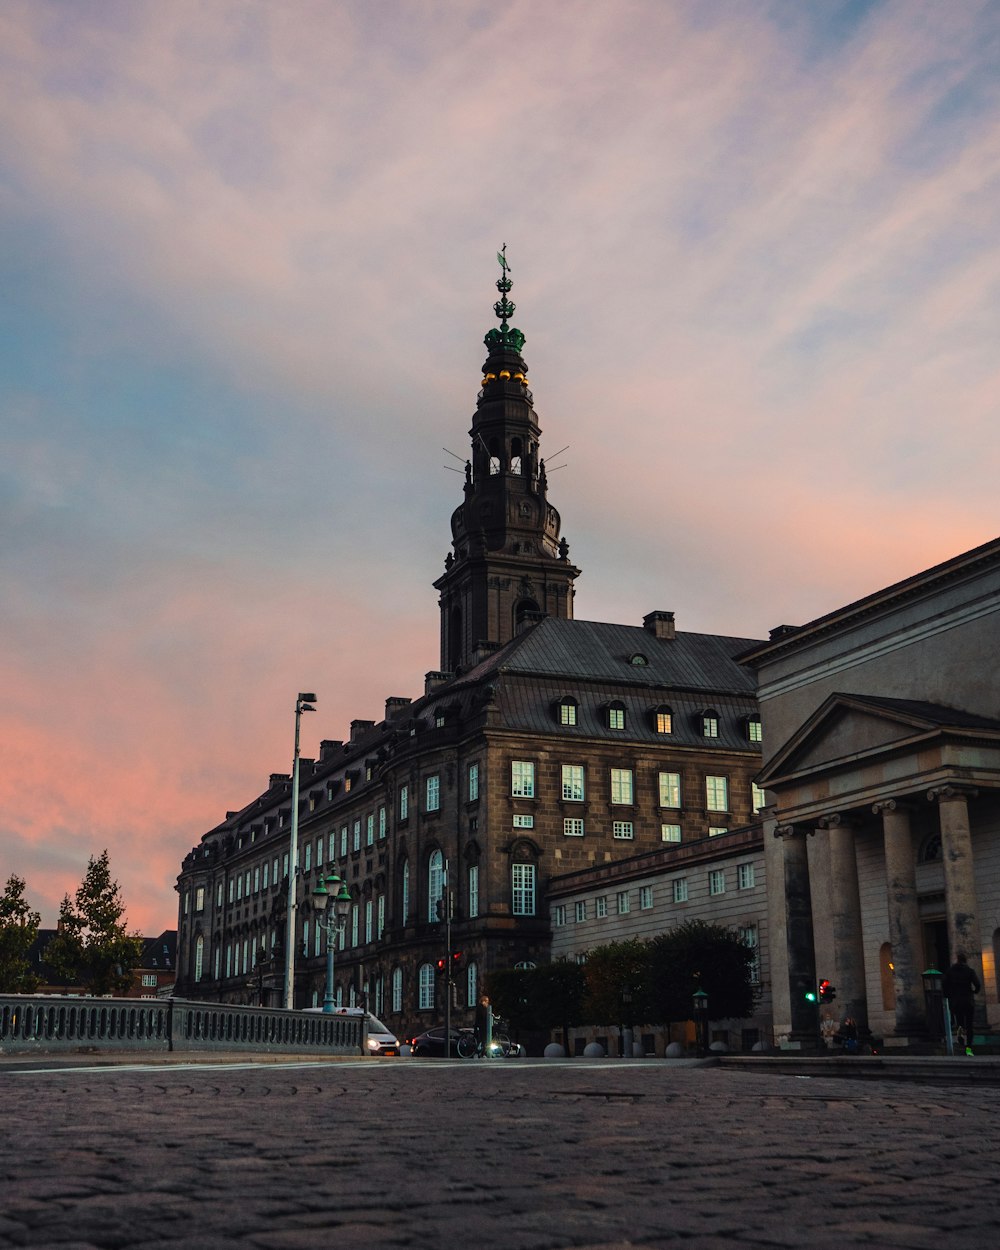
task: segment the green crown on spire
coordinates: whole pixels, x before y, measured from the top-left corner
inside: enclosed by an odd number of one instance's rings
[[[506,244],[504,243],[501,251],[496,254],[502,270],[501,277],[495,284],[500,294],[500,299],[494,303],[494,311],[501,323],[499,328],[493,328],[484,336],[484,343],[490,351],[505,347],[520,353],[526,340],[524,335],[519,329],[509,326],[508,320],[514,313],[516,305],[507,298],[512,286],[512,282],[509,276],[510,268],[506,258]]]

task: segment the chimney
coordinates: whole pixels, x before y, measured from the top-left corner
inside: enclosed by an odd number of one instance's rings
[[[373,728],[375,723],[373,720],[366,720],[356,719],[351,721],[350,726],[350,741],[352,744],[357,742],[365,733]]]
[[[435,671],[425,673],[425,685],[424,692],[425,696],[430,694],[445,684],[452,676],[449,672]]]
[[[387,697],[385,704],[385,720],[389,721],[399,714],[402,710],[410,704],[412,700],[407,697]]]
[[[323,762],[333,757],[336,752],[343,746],[342,740],[322,740],[320,743],[320,761]]]
[[[269,789],[273,789],[284,784],[288,784],[291,779],[290,774],[270,774]]]
[[[655,611],[646,615],[643,619],[643,626],[646,631],[652,634],[658,639],[671,640],[675,638],[674,611]]]

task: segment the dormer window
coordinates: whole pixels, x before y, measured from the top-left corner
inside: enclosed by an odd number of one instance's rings
[[[673,715],[672,710],[669,706],[661,705],[653,710],[652,718],[654,731],[658,734],[671,734],[673,729]]]
[[[717,738],[719,735],[719,722],[718,713],[713,709],[705,709],[700,716],[700,721],[701,733],[704,738]]]
[[[556,717],[559,724],[563,726],[575,726],[578,722],[578,705],[577,700],[570,696],[564,696],[555,706]]]
[[[608,705],[606,709],[607,723],[607,727],[612,730],[621,731],[625,729],[625,706],[619,700]]]
[[[752,715],[747,718],[747,738],[750,743],[762,743],[762,724],[760,715]]]
[[[629,657],[629,663],[634,666],[639,667],[648,666],[648,659],[643,653],[635,653]]]
[[[442,728],[445,724],[445,715],[443,709],[437,709],[434,714],[434,723],[436,728]]]

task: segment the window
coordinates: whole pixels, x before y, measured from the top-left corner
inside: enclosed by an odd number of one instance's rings
[[[306,873],[310,872],[312,868],[312,844],[307,842],[304,846],[304,855],[303,868]]]
[[[471,919],[479,916],[479,869],[478,865],[471,865],[468,870],[468,914]]]
[[[659,794],[659,806],[668,808],[681,809],[681,774],[673,772],[660,772],[658,776]]]
[[[534,864],[516,863],[512,865],[512,894],[513,914],[528,916],[535,914],[535,884],[536,870]]]
[[[391,1008],[394,1013],[400,1013],[402,1010],[403,988],[403,976],[402,969],[398,967],[393,970],[391,978]]]
[[[360,910],[357,904],[354,904],[351,909],[351,945],[356,948],[359,943],[359,934]]]
[[[441,728],[445,726],[446,720],[443,710],[435,710],[434,719],[435,728]]]
[[[243,881],[242,874],[238,874],[236,881],[236,895],[237,901],[241,901],[243,896]],[[185,895],[185,914],[188,909],[188,903],[189,897],[187,893]]]
[[[625,730],[625,708],[623,704],[615,702],[609,705],[607,709],[607,727],[612,730]]]
[[[631,769],[611,769],[611,803],[616,804],[633,804],[633,774]]]
[[[289,874],[289,853],[285,852],[282,858],[282,878],[287,881]]]
[[[232,904],[234,900],[235,884],[235,879],[231,877],[229,881],[228,892],[228,902]]]
[[[432,963],[425,963],[419,967],[419,985],[418,1010],[431,1010],[434,1005],[434,969]]]
[[[374,843],[374,813],[369,813],[366,818],[366,846],[372,846]]]
[[[577,721],[578,706],[577,701],[567,696],[558,703],[558,713],[559,723],[564,726],[575,726],[578,722]]]
[[[470,961],[466,970],[466,1006],[471,1007],[476,1006],[478,998],[478,964],[474,961]]]
[[[645,911],[653,908],[653,887],[650,885],[640,887],[639,895],[640,909]]]
[[[754,888],[755,882],[755,868],[753,863],[744,863],[739,865],[737,870],[738,884],[738,889],[742,890]]]
[[[352,835],[352,851],[359,851],[361,842],[361,823],[360,819],[356,819],[353,824]]]
[[[399,818],[402,822],[408,819],[408,785],[405,784],[400,787],[399,796]]]
[[[373,900],[369,899],[365,901],[364,914],[364,937],[365,943],[369,943],[373,940],[374,932],[374,911]]]
[[[680,843],[682,839],[680,824],[661,824],[661,841],[665,842]]]
[[[272,885],[277,888],[279,881],[279,871],[278,858],[276,855],[273,860]]]
[[[428,861],[428,895],[427,920],[433,923],[440,919],[437,904],[443,898],[444,880],[443,852],[438,848],[432,852]]]
[[[194,980],[197,982],[202,979],[204,962],[204,939],[203,935],[199,934],[196,939],[195,948],[194,973]],[[145,977],[142,982],[145,983]]]
[[[725,874],[724,870],[713,870],[708,873],[709,889],[710,896],[717,896],[725,893]]]
[[[387,832],[387,811],[384,805],[379,808],[378,815],[378,836],[380,840],[385,839]]]
[[[648,659],[643,653],[636,653],[630,656],[629,661],[630,664],[637,667],[644,667],[648,665]]]
[[[530,829],[534,827],[534,815],[523,815],[515,814],[513,817],[513,828]]]
[[[749,742],[754,743],[758,743],[762,742],[762,725],[760,715],[751,715],[747,721],[747,737]]]
[[[401,918],[404,926],[407,920],[409,911],[409,866],[408,861],[404,861],[402,870],[401,893]]]
[[[586,921],[587,917],[587,904],[585,900],[579,900],[575,902],[575,922],[580,923]]]
[[[426,812],[433,812],[438,811],[440,807],[440,779],[438,775],[434,775],[426,778]]]
[[[607,915],[607,896],[598,896],[595,900],[595,914],[597,919],[604,919]]]
[[[552,927],[561,927],[565,925],[566,919],[566,910],[565,905],[553,905],[552,912]]]
[[[377,901],[377,928],[376,935],[379,940],[382,938],[385,927],[385,895],[379,895]]]
[[[341,827],[340,834],[340,857],[346,857],[348,848],[348,829],[346,825]]]
[[[534,782],[534,762],[513,761],[511,766],[512,776],[511,793],[513,797],[533,798],[535,793]]]
[[[584,836],[584,820],[581,818],[565,818],[563,822],[563,830],[564,836],[580,837]]]
[[[710,826],[708,828],[708,836],[713,837],[720,836],[728,833],[728,827],[718,826]]]
[[[468,766],[468,801],[473,802],[477,801],[479,797],[479,763],[473,763]]]
[[[583,802],[585,794],[584,767],[576,765],[563,765],[561,770],[562,776],[562,797],[564,801]]]
[[[707,709],[701,716],[701,732],[703,737],[708,738],[718,738],[718,713],[711,709]]]
[[[753,813],[757,815],[766,805],[766,796],[764,790],[755,783],[751,783],[751,804]]]
[[[224,889],[223,884],[220,880],[217,885],[216,900],[216,906],[220,908],[223,904],[224,898]],[[266,873],[267,867],[265,864],[265,889],[266,887]]]
[[[194,909],[197,913],[203,911],[205,906],[205,887],[200,885],[195,888],[194,897]],[[255,870],[255,875],[259,876],[259,868]]]
[[[322,929],[318,922],[317,923],[314,928],[313,956],[319,956],[321,953],[321,941]],[[255,962],[256,960],[256,951],[255,953]]]
[[[682,903],[688,901],[688,885],[687,878],[683,877],[673,879],[672,885],[673,899],[674,903]]]
[[[617,903],[617,910],[619,915],[630,913],[630,895],[628,891],[622,891],[617,893],[616,899]]]
[[[753,924],[741,926],[737,929],[737,934],[741,942],[752,951],[753,957],[750,967],[750,978],[753,983],[759,983],[760,977],[759,944],[757,926]]]
[[[659,734],[672,734],[672,722],[673,716],[672,711],[669,707],[661,706],[655,710],[654,717],[654,725],[655,731]]]
[[[706,806],[709,811],[724,812],[729,811],[728,780],[726,776],[706,776]]]
[[[309,940],[310,922],[306,918],[303,922],[302,934],[303,932],[302,948],[302,952],[305,957],[308,957],[310,953],[309,948]]]
[[[613,837],[616,839],[631,839],[634,837],[633,826],[633,822],[629,821],[613,821]]]

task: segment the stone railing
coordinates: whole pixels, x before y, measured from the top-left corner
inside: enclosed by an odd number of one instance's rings
[[[224,1051],[358,1055],[364,1054],[364,1017],[174,1000],[97,998],[32,995],[0,995],[0,1054],[77,1050]]]

